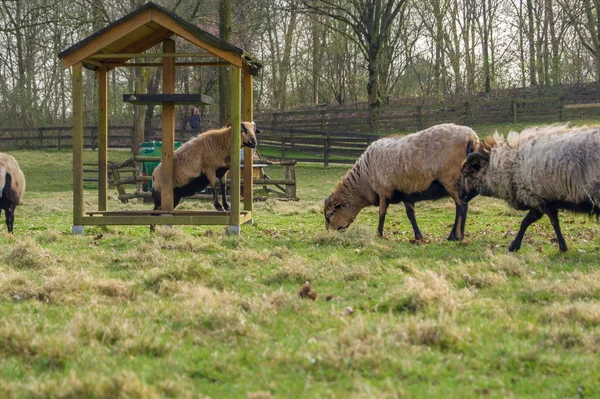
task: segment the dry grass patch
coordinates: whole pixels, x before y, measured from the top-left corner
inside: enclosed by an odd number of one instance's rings
[[[457,311],[460,305],[464,300],[472,297],[472,292],[467,289],[457,290],[450,285],[445,275],[429,270],[423,271],[415,270],[415,275],[407,277],[402,285],[390,292],[376,307],[380,311],[404,312],[405,311],[416,312],[430,307],[434,307],[449,313],[453,313]]]
[[[574,322],[587,327],[592,327],[600,325],[600,303],[596,302],[577,302],[569,304],[562,304],[556,303],[545,309],[542,318],[542,320],[548,323],[552,322],[562,324],[566,324]]]
[[[588,273],[574,272],[561,274],[560,277],[553,279],[545,278],[539,279],[527,278],[524,283],[525,288],[518,294],[522,301],[535,303],[542,302],[542,303],[563,300],[600,300],[600,270]]]
[[[381,263],[379,259],[375,259],[367,265],[363,264],[349,264],[341,259],[336,255],[332,255],[322,262],[319,268],[321,272],[326,274],[330,278],[337,280],[341,279],[346,281],[363,280],[367,280],[372,274],[371,268],[380,267]]]
[[[342,233],[335,231],[331,231],[325,230],[315,234],[314,239],[315,244],[320,245],[335,246],[339,246],[347,248],[362,248],[367,247],[373,244],[376,236],[375,232],[371,227],[360,225],[353,225],[346,231]]]
[[[307,259],[297,255],[291,256],[293,257],[283,259],[278,262],[277,271],[266,279],[266,284],[278,284],[286,282],[291,282],[300,284],[306,281],[312,281],[315,276],[314,268]]]
[[[4,261],[11,266],[18,269],[41,269],[49,266],[54,262],[50,254],[42,248],[41,248],[37,242],[27,236],[25,239],[17,239],[15,243],[8,251],[4,258]]]
[[[494,272],[485,271],[481,272],[477,272],[472,275],[465,275],[466,284],[480,289],[487,288],[495,286],[506,283],[508,279],[503,272]]]
[[[131,300],[135,299],[135,293],[133,289],[133,283],[115,279],[102,279],[94,281],[94,286],[97,291],[103,295],[113,298],[123,300]]]
[[[399,328],[398,334],[400,339],[413,345],[432,347],[442,350],[447,350],[455,348],[457,343],[462,339],[458,329],[450,319],[446,317],[435,319],[423,319],[415,317],[409,317]]]
[[[144,275],[145,286],[156,291],[161,291],[161,286],[164,281],[185,281],[192,282],[207,281],[213,279],[217,271],[205,261],[193,258],[187,259],[179,263],[170,263],[166,262],[158,267],[154,268]]]
[[[34,379],[24,382],[12,383],[8,387],[12,393],[9,397],[19,398],[26,396],[45,398],[107,398],[158,399],[168,397],[175,397],[184,399],[193,397],[194,387],[192,383],[188,378],[182,377],[175,381],[167,381],[156,383],[152,385],[142,377],[131,371],[119,371],[113,375],[105,373],[77,373],[73,371],[67,376],[49,377]]]

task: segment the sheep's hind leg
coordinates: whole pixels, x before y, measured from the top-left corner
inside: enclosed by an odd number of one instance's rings
[[[536,209],[531,209],[528,213],[524,218],[521,223],[521,225],[516,237],[510,245],[508,249],[511,253],[519,250],[521,246],[522,240],[524,236],[525,232],[530,225],[538,220],[543,216],[542,212]]]
[[[220,183],[220,191],[221,189],[223,207],[225,211],[230,211],[230,207],[228,203],[227,204],[226,193],[226,187],[225,176],[221,176],[219,179]]]
[[[558,216],[558,210],[554,208],[547,208],[543,210],[548,216],[555,231],[559,245],[559,250],[564,253],[568,249],[564,238],[561,231]]]
[[[6,222],[7,228],[9,233],[13,233],[14,221],[14,211],[15,207],[11,206],[10,208],[5,210]]]
[[[423,239],[423,236],[419,228],[416,220],[415,215],[414,203],[405,201],[404,203],[406,214],[412,226],[414,232],[415,240],[418,241]]]

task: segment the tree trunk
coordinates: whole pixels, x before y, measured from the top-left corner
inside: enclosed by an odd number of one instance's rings
[[[530,81],[530,86],[537,86],[536,71],[536,53],[535,49],[534,28],[534,12],[533,7],[532,0],[527,0],[528,26],[528,35],[527,33],[529,44],[529,59],[530,63],[529,67]]]

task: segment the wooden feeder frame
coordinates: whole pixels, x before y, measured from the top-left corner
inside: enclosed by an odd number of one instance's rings
[[[241,224],[252,221],[253,196],[252,191],[252,149],[244,147],[244,202],[241,210],[240,191],[240,157],[242,109],[244,120],[253,121],[253,101],[252,80],[262,65],[241,49],[220,39],[180,18],[162,7],[150,2],[88,37],[59,54],[64,68],[72,68],[73,95],[73,234],[82,234],[84,225],[228,225],[230,233],[239,234]],[[209,211],[173,211],[173,169],[175,126],[175,104],[198,103],[209,103],[210,97],[196,94],[188,96],[175,94],[175,70],[177,66],[229,66],[231,85],[230,92],[232,135],[231,146],[231,212]],[[133,95],[141,101],[128,101],[141,104],[143,99],[162,104],[162,168],[163,186],[160,211],[108,211],[108,71],[118,67],[135,67],[140,66],[163,67],[163,93],[159,95]],[[98,84],[98,210],[84,214],[83,187],[83,98],[82,67],[95,71]],[[197,53],[176,53],[173,35],[179,36],[204,50]],[[177,57],[193,58],[218,57],[218,61],[175,62]],[[163,63],[131,63],[127,61],[139,58],[161,58]],[[162,41],[164,53],[152,54],[142,53]]]

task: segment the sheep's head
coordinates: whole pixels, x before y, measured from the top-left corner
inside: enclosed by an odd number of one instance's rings
[[[241,127],[241,137],[242,147],[247,146],[245,147],[256,148],[257,144],[256,134],[261,132],[256,126],[255,122],[242,122]]]
[[[360,210],[360,207],[354,205],[354,204],[342,201],[335,193],[326,198],[324,204],[324,213],[326,228],[329,230],[345,231],[354,220]]]
[[[476,196],[483,192],[483,178],[486,174],[489,163],[489,156],[478,152],[474,152],[469,154],[462,166],[462,175],[460,187],[460,192],[459,196],[461,201],[468,202]]]

